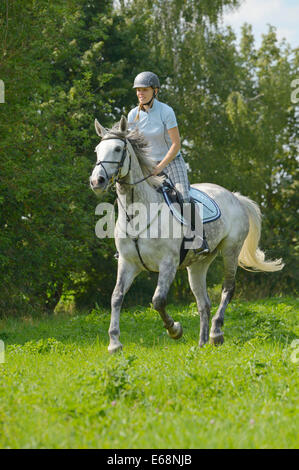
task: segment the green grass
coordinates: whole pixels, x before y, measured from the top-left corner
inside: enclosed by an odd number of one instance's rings
[[[0,321],[0,337],[5,343],[5,363],[0,364],[0,448],[283,448],[298,448],[298,363],[291,359],[292,350],[291,342],[299,336],[297,322],[298,302],[291,298],[274,298],[255,302],[233,301],[228,308],[225,320],[225,344],[219,347],[208,345],[201,349],[197,347],[199,331],[199,320],[194,303],[187,306],[169,306],[173,318],[182,322],[184,337],[177,342],[168,338],[157,313],[149,308],[140,307],[122,312],[121,321],[121,339],[125,351],[111,357],[107,351],[108,341],[109,311],[95,310],[89,314],[59,315],[49,318],[4,319]]]

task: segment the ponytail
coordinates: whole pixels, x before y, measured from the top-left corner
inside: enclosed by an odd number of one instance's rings
[[[145,110],[144,106],[140,103],[138,107],[138,111],[135,119],[134,122],[139,121],[140,111],[145,111]],[[157,94],[154,88],[153,89],[153,96],[151,100],[147,103],[144,104],[150,104],[157,96]]]
[[[140,103],[138,107],[138,111],[135,119],[134,122],[139,121],[140,111],[143,110],[144,110],[143,105]]]

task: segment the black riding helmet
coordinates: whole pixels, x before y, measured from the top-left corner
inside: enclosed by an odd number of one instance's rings
[[[149,71],[145,71],[143,72],[142,72],[136,76],[134,81],[133,88],[145,88],[152,87],[154,91],[153,92],[153,96],[149,102],[144,105],[149,105],[156,96],[155,88],[160,88],[160,82],[158,76],[154,73]]]

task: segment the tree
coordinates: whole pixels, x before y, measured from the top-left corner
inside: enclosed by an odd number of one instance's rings
[[[94,75],[89,65],[88,56],[94,52],[100,60],[100,45],[95,45],[94,36],[100,44],[101,38],[105,39],[107,17],[105,13],[111,14],[111,2],[92,3],[80,2],[59,2],[52,4],[32,1],[17,7],[14,2],[7,1],[8,13],[6,17],[3,4],[1,17],[10,18],[3,45],[2,72],[7,85],[6,102],[0,109],[1,115],[1,244],[0,270],[2,278],[1,308],[5,311],[15,311],[27,305],[38,306],[52,311],[65,289],[70,289],[80,276],[84,276],[84,268],[88,263],[95,245],[93,211],[94,199],[88,185],[88,179],[94,160],[91,149],[96,140],[93,128],[94,112],[103,115],[110,113],[112,107],[94,92],[93,87],[102,85],[110,78],[104,72]],[[99,21],[97,31],[89,30],[91,16],[94,22]],[[22,28],[17,28],[16,23],[22,19]],[[57,28],[61,34],[57,39]],[[91,15],[88,9],[94,7]]]

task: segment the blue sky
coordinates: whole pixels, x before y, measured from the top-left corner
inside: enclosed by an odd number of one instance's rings
[[[223,26],[230,25],[239,38],[241,26],[246,22],[253,26],[253,31],[256,41],[256,45],[259,46],[262,38],[261,35],[267,32],[268,28],[267,24],[277,27],[277,36],[280,41],[284,37],[290,43],[293,48],[299,47],[299,0],[244,0],[241,6],[235,12],[224,13],[223,20]]]

